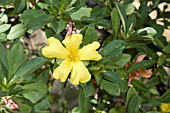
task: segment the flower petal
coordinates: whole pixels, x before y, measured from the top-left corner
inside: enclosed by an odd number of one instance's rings
[[[100,47],[100,43],[98,42],[94,42],[91,44],[89,44],[85,46],[81,49],[79,50],[78,55],[80,58],[80,60],[92,60],[97,61],[101,59],[103,57],[98,53],[99,52],[95,50],[98,49]]]
[[[69,54],[70,54],[68,50],[63,46],[59,40],[53,37],[49,37],[51,38],[47,39],[47,42],[49,46],[47,46],[42,49],[42,53],[45,57],[50,58],[55,58],[53,57],[57,58],[64,59],[68,58]]]
[[[166,103],[162,103],[160,106],[161,111],[164,113],[169,113],[170,111],[170,104]]]
[[[65,82],[68,77],[68,76],[71,71],[73,66],[73,62],[71,62],[71,61],[67,59],[65,60],[54,70],[53,75],[55,79],[60,79],[61,82]]]
[[[152,76],[152,69],[148,69],[150,70],[144,70],[144,72],[140,74],[142,74],[142,77],[149,78]]]
[[[82,61],[80,61],[73,64],[73,69],[71,73],[70,79],[71,83],[75,84],[79,84],[79,82],[84,83],[88,82],[91,78],[91,75],[88,70],[84,65]]]
[[[79,49],[80,44],[82,43],[82,35],[80,34],[72,34],[72,35],[64,39],[62,42],[70,52],[71,53],[75,53],[76,55]]]
[[[145,54],[143,55],[138,56],[134,63],[140,62],[147,56]]]

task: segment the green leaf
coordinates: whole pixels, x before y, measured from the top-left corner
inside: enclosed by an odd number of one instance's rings
[[[29,105],[23,101],[25,99],[21,98],[14,98],[16,97],[12,98],[18,105],[19,107],[18,113],[31,113],[32,109],[30,105]]]
[[[7,34],[3,33],[0,33],[0,42],[6,42],[7,40]]]
[[[57,34],[58,34],[63,31],[66,27],[66,21],[62,19],[60,19],[59,22],[55,21],[52,23],[52,26],[54,30],[56,33]]]
[[[130,87],[127,93],[126,102],[127,106],[128,105],[130,101],[133,97],[137,95],[137,93],[135,89],[136,88]]]
[[[128,34],[130,32],[131,33],[133,28],[136,26],[136,20],[137,22],[135,14],[131,14],[130,16],[129,14],[128,21],[128,26],[129,30],[127,31],[129,31]],[[128,37],[129,38],[131,35]]]
[[[14,11],[18,13],[25,8],[26,2],[26,0],[15,0],[14,5]]]
[[[98,17],[84,17],[80,20],[83,22],[89,23],[93,24],[97,26],[101,26],[105,28],[111,28],[112,26],[110,21],[105,19],[102,19]]]
[[[130,87],[128,91],[126,99],[127,109],[128,113],[137,113],[137,111],[138,111],[140,106],[142,102],[142,99],[138,96],[136,91],[135,88],[131,87]]]
[[[157,34],[157,32],[154,28],[150,27],[147,27],[137,30],[137,34],[139,34],[143,32],[146,32],[147,34],[145,37],[151,38],[152,37],[156,34]]]
[[[131,56],[128,54],[121,54],[123,55],[116,56],[107,60],[107,64],[106,62],[105,67],[107,69],[113,70],[111,69],[123,68],[130,60]]]
[[[146,84],[148,87],[155,87],[153,86],[157,85],[161,83],[160,77],[157,75],[155,76],[150,79],[149,80]]]
[[[1,13],[0,14],[0,19],[1,23],[8,23],[8,18],[7,14]]]
[[[80,9],[73,13],[71,13],[70,17],[74,20],[81,20],[82,17],[90,17],[90,11],[91,13],[90,9],[83,7],[80,8]]]
[[[48,78],[50,74],[49,75],[50,69],[48,68],[44,70],[40,73],[40,74],[36,76],[35,80],[39,82],[47,83],[48,82]]]
[[[15,0],[0,0],[0,5],[6,5],[14,1]]]
[[[123,79],[121,84],[120,85],[120,89],[122,94],[125,94],[127,92],[128,88],[128,80],[124,79]]]
[[[101,52],[102,56],[110,56],[112,58],[116,56],[120,55],[125,47],[125,42],[122,40],[116,40],[112,41],[103,48]]]
[[[7,70],[8,70],[7,56],[6,50],[3,44],[0,42],[0,53],[1,51],[0,58],[0,62],[4,65]]]
[[[28,61],[19,68],[19,69],[12,78],[9,83],[10,84],[17,82],[21,82],[27,75],[33,72],[41,66],[46,62],[46,59],[45,59],[41,57],[36,57]]]
[[[102,80],[100,86],[109,94],[113,96],[119,96],[120,94],[120,88],[118,83],[115,83],[104,80]]]
[[[85,31],[85,35],[82,42],[81,46],[83,46],[89,44],[90,44],[95,41],[98,41],[98,34],[94,27],[88,26],[87,30]]]
[[[117,9],[115,7],[111,13],[112,25],[114,39],[116,39],[120,28],[120,17]]]
[[[160,79],[163,84],[167,85],[169,81],[170,78],[168,74],[164,68],[163,67],[159,67],[158,70]]]
[[[107,71],[109,72],[104,72],[102,73],[103,77],[104,78],[108,80],[109,81],[117,83],[121,83],[121,78],[119,74],[115,72],[111,71]]]
[[[0,64],[0,83],[2,83],[4,78],[5,78],[3,74],[1,63]]]
[[[11,40],[19,38],[24,35],[27,30],[27,27],[23,24],[18,24],[12,27],[11,28],[9,34],[7,35],[7,39]]]
[[[20,21],[25,24],[30,28],[28,29],[35,30],[39,29],[41,28],[52,21],[54,17],[49,14],[46,14],[44,11],[36,9],[31,9],[24,11],[25,12],[21,15],[20,20]]]
[[[135,6],[131,3],[129,3],[126,7],[125,12],[126,10],[126,15],[129,15],[133,13],[135,9]]]
[[[36,18],[30,22],[28,26],[30,28],[28,29],[35,30],[39,29],[43,27],[49,23],[55,18],[49,14],[44,14],[46,15],[43,15],[39,17]]]
[[[0,91],[0,98],[1,98],[7,95],[7,92],[3,91]]]
[[[44,0],[46,4],[50,5],[49,6],[53,5],[59,7],[60,3],[61,0]]]
[[[128,22],[125,10],[122,5],[123,4],[118,3],[120,2],[115,2],[116,6],[116,7],[118,10],[120,16],[120,20],[121,19],[124,31],[124,32],[126,35],[128,31],[126,30],[128,30],[127,27]]]
[[[109,113],[124,113],[125,111],[124,106],[120,106],[115,108],[114,108],[109,111]]]
[[[37,83],[32,83],[24,85],[22,88],[25,89],[29,90],[29,92],[23,93],[23,96],[29,100],[33,103],[35,103],[41,99],[43,97],[44,97],[47,92],[47,88],[46,84],[45,84],[41,82],[35,82]]]
[[[3,24],[1,25],[0,26],[0,33],[2,33],[8,30],[11,26],[11,24]]]
[[[163,48],[163,52],[168,53],[166,54],[170,54],[170,45],[167,45],[167,46]]]
[[[79,111],[79,107],[75,107],[74,110],[73,108],[71,113],[81,113]]]
[[[142,27],[142,26],[146,20],[146,19],[148,16],[149,10],[149,6],[148,8],[147,4],[144,4],[140,5],[140,6],[138,10],[138,14],[141,16],[138,17],[137,24],[138,26],[136,27],[140,27],[138,28]]]
[[[40,101],[34,105],[34,108],[36,112],[46,110],[49,108],[50,108],[51,105],[50,104],[48,99],[47,98],[46,96],[45,98],[44,98]]]
[[[88,82],[83,84],[81,84],[81,85],[83,89],[83,91],[86,97],[92,96],[94,93],[94,89],[93,85],[91,81]]]
[[[134,79],[133,79],[131,83],[132,83],[133,86],[137,89],[142,91],[147,92],[149,91],[148,87],[142,82],[138,80]]]
[[[71,0],[70,4],[66,7],[67,10],[73,6],[71,5],[75,5],[73,4],[78,0]]]
[[[158,59],[157,64],[160,66],[164,64],[166,60],[166,55],[165,54],[161,54]]]
[[[24,49],[21,43],[19,42],[14,45],[12,47],[8,52],[7,56],[8,66],[8,79],[10,79],[13,74],[21,67],[23,63],[25,63],[27,59],[26,55],[24,51]]]
[[[130,67],[127,71],[128,74],[133,72],[138,69],[143,68],[147,62],[148,61],[140,61],[142,62],[138,62],[130,66]]]
[[[137,113],[141,105],[142,101],[142,99],[137,95],[133,97],[130,101],[128,105],[128,113]]]
[[[83,88],[81,87],[79,87],[79,95],[78,99],[79,105],[79,112],[82,113],[89,113],[90,99],[89,97],[86,97],[83,91]]]
[[[161,97],[161,102],[164,103],[170,103],[170,89],[168,89]]]

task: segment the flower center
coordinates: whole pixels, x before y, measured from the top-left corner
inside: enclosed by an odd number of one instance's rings
[[[79,61],[80,59],[78,55],[77,54],[73,54],[73,53],[69,56],[69,60],[72,61]]]

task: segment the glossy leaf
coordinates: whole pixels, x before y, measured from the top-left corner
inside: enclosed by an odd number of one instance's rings
[[[46,62],[46,59],[40,57],[36,57],[28,61],[20,67],[13,77],[11,79],[9,83],[11,84],[16,82],[20,82],[29,74],[33,72],[41,66]]]
[[[164,103],[170,103],[170,89],[168,89],[161,97],[161,102]]]
[[[0,3],[0,5],[6,5],[14,1],[12,0],[1,0]]]
[[[7,34],[3,33],[0,33],[0,42],[6,42],[7,40]]]
[[[110,56],[112,58],[116,56],[120,55],[125,47],[125,42],[122,40],[115,40],[113,41],[112,41],[108,44],[102,49],[101,54],[104,56]]]
[[[30,9],[25,11],[24,12],[21,16],[20,19],[20,21],[25,24],[29,27],[29,29],[35,30],[39,29],[49,23],[53,20],[53,16],[50,15],[45,13],[44,11],[36,9]]]
[[[118,83],[115,83],[104,80],[102,80],[100,86],[109,94],[113,96],[113,95],[118,96],[120,95],[120,88]]]
[[[165,54],[161,54],[158,59],[157,64],[160,66],[164,64],[166,60],[166,55]]]
[[[90,17],[90,9],[83,7],[82,6],[79,10],[73,13],[71,13],[70,17],[74,20],[81,20],[82,17]]]
[[[128,54],[124,54],[111,58],[108,59],[106,65],[105,63],[105,68],[108,69],[113,70],[111,69],[123,68],[130,60],[131,56]]]
[[[93,95],[95,90],[94,89],[93,85],[91,81],[88,82],[83,84],[81,84],[81,85],[83,89],[83,91],[86,97]]]
[[[125,111],[124,107],[123,106],[119,106],[119,107],[114,108],[109,111],[109,113],[124,113]]]
[[[11,24],[3,24],[1,25],[0,26],[0,33],[2,33],[8,30],[11,26]]]
[[[90,99],[90,97],[86,97],[83,91],[83,89],[81,86],[79,89],[79,96],[78,100],[79,104],[79,112],[82,113],[89,113]]]
[[[56,22],[56,21],[52,23],[52,26],[54,30],[56,33],[57,34],[58,34],[63,31],[66,27],[66,21],[62,19],[60,19],[59,22]]]
[[[112,38],[116,39],[120,28],[120,17],[117,9],[115,8],[114,8],[111,13],[112,24],[113,34],[114,37]]]
[[[126,7],[125,12],[126,10],[126,15],[129,15],[133,13],[135,9],[135,6],[131,3],[129,3]]]
[[[131,83],[132,83],[133,86],[137,89],[142,91],[147,92],[149,91],[148,87],[142,82],[138,80],[134,79],[133,79]]]
[[[167,85],[170,78],[168,74],[164,68],[162,67],[158,68],[158,70],[160,79],[162,82],[163,83],[166,85],[166,83]]]
[[[48,110],[46,109],[50,108],[50,104],[48,99],[47,98],[43,98],[40,102],[36,103],[36,105],[34,107],[35,111],[38,112],[45,110]]]
[[[23,24],[18,24],[12,27],[11,28],[9,34],[7,35],[7,39],[12,40],[19,38],[24,35],[27,30],[27,27]]]
[[[123,4],[121,4],[117,2],[115,2],[116,6],[116,8],[117,8],[122,22],[123,28],[125,35],[128,31],[127,30],[127,24],[128,22],[125,10],[122,5]]]
[[[102,73],[103,77],[104,78],[108,80],[109,81],[117,83],[121,83],[121,79],[119,74],[115,72],[111,71],[107,71],[109,72],[104,72]]]
[[[127,93],[126,102],[127,106],[128,105],[130,101],[133,97],[137,95],[137,91],[134,89],[136,88],[130,87]]]
[[[0,58],[0,62],[4,65],[7,70],[8,70],[7,56],[7,53],[5,48],[3,44],[1,42],[0,45],[0,52],[1,50]]]
[[[8,66],[9,67],[8,70],[8,79],[10,79],[13,74],[24,64],[22,63],[25,63],[27,59],[26,55],[24,51],[24,49],[21,43],[19,42],[14,45],[12,47],[8,52],[7,56]]]
[[[133,97],[130,101],[128,105],[128,113],[137,113],[141,105],[142,101],[142,99],[137,95]]]
[[[167,45],[167,46],[163,48],[163,51],[168,54],[170,54],[170,45]]]
[[[94,27],[88,26],[87,30],[85,32],[85,36],[84,34],[83,40],[81,46],[83,46],[89,44],[90,44],[95,41],[98,41],[98,34]]]
[[[40,82],[35,82],[37,83],[31,83],[23,86],[23,87],[21,88],[26,89],[30,91],[25,93],[22,95],[33,103],[35,103],[41,99],[43,97],[44,97],[47,92],[47,87],[44,83]]]
[[[18,13],[25,8],[26,4],[26,0],[15,0],[14,4],[15,8],[15,10],[14,11]]]

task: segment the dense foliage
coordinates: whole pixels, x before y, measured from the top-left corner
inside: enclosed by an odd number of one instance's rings
[[[162,11],[158,6],[163,3],[170,4],[170,0],[139,0],[139,7],[134,6],[134,0],[0,0],[0,87],[0,111],[4,113],[48,113],[52,112],[59,113],[126,113],[153,113],[170,112],[170,105],[165,103],[170,103],[170,92],[169,85],[170,75],[168,72],[170,65],[170,44],[163,35],[164,29],[168,29],[170,17],[170,12],[166,12],[167,5],[164,6]],[[53,70],[60,65],[61,60],[54,58],[46,58],[42,53],[42,48],[37,51],[26,48],[31,42],[31,34],[40,29],[44,32],[47,38],[54,37],[62,41],[73,33],[82,34],[83,38],[80,47],[82,47],[97,41],[100,43],[99,53],[103,59],[94,61],[88,60],[83,62],[88,69],[91,75],[90,81],[76,85],[70,83],[70,77],[64,82],[59,82],[55,84],[56,80],[52,76]],[[73,89],[66,89],[70,99],[64,99],[59,92],[71,86],[76,87]],[[75,105],[70,108],[68,103],[73,100],[70,98],[76,98],[77,100]],[[155,18],[151,18],[149,14],[154,11],[158,12]],[[22,40],[29,40],[27,44]],[[54,108],[57,104],[57,109]],[[47,44],[43,44],[45,47]]]

